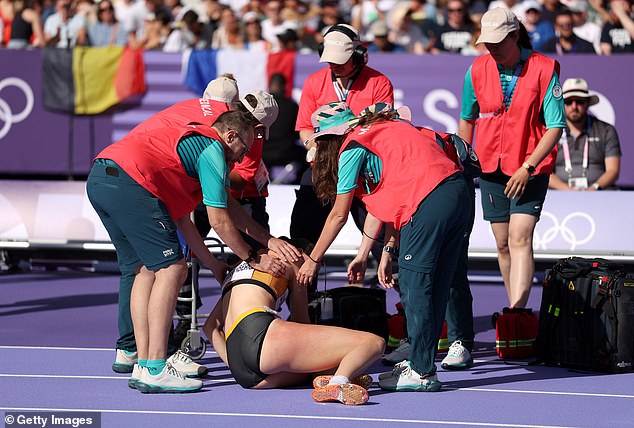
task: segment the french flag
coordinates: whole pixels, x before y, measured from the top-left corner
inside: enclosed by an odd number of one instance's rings
[[[183,71],[184,85],[194,93],[202,95],[209,81],[224,73],[232,73],[236,79],[240,92],[240,96],[256,90],[268,91],[268,83],[271,75],[277,73],[283,74],[288,82],[286,95],[291,96],[295,64],[296,51],[285,51],[274,53],[255,51],[228,49],[206,49],[204,50],[192,50],[183,55]]]

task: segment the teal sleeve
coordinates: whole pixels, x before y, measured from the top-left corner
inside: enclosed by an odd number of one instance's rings
[[[217,208],[227,208],[227,197],[226,188],[229,184],[229,170],[226,163],[222,146],[219,142],[214,141],[214,143],[208,146],[201,154],[198,160],[197,166],[203,194],[203,202],[205,205]]]
[[[543,102],[542,108],[544,120],[547,129],[556,128],[565,128],[566,126],[565,112],[563,99],[562,90],[557,73],[553,70],[553,74]]]
[[[471,121],[478,119],[480,111],[473,87],[472,81],[471,70],[471,65],[466,72],[463,84],[462,99],[460,118],[464,120]]]
[[[357,188],[358,177],[366,157],[367,151],[364,147],[355,147],[354,148],[345,150],[342,152],[339,158],[338,178],[337,187],[337,194],[345,194]]]

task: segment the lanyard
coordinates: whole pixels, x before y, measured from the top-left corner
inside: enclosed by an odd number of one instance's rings
[[[562,143],[564,155],[565,170],[568,174],[569,177],[572,177],[572,170],[571,158],[569,149],[568,138],[566,137]],[[587,172],[589,160],[588,136],[586,133],[585,137],[582,166],[583,168],[583,177],[587,177]]]
[[[349,79],[347,86],[344,91],[342,89],[335,78],[333,76],[333,83],[334,89],[338,97],[339,101],[343,101],[345,102],[348,95],[350,89],[353,83],[353,79]]]
[[[517,83],[519,75],[520,75],[524,65],[524,61],[520,61],[520,62],[513,75],[505,91],[504,96],[503,103],[501,107],[504,109],[508,109],[509,103],[510,105],[511,96]]]
[[[518,80],[520,74],[526,61],[521,59],[512,76],[506,89],[504,92],[504,96],[502,104],[498,108],[495,112],[480,113],[479,117],[483,119],[484,118],[489,118],[500,115],[507,110],[510,103],[513,92]]]

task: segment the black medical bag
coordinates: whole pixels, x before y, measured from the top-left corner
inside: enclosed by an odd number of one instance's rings
[[[374,333],[384,338],[388,337],[386,305],[386,293],[384,289],[364,287],[349,286],[330,289],[324,292],[311,293],[309,297],[309,316],[312,323],[337,326]],[[324,314],[324,299],[331,299],[333,309]]]
[[[590,259],[579,257],[570,257],[558,261],[551,269],[546,271],[539,317],[538,337],[536,343],[538,361],[550,365],[605,372],[624,372],[631,371],[634,351],[634,276],[627,273],[622,265],[599,258]]]

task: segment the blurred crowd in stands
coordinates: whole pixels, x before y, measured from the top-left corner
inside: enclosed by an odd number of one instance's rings
[[[522,20],[529,31],[535,50],[556,54],[582,53],[611,54],[634,52],[634,25],[630,0],[462,0],[156,0],[0,0],[0,46],[11,48],[55,46],[63,48],[79,45],[91,46],[128,45],[145,49],[179,52],[187,49],[228,48],[268,51],[295,50],[302,53],[316,51],[327,28],[338,23],[349,23],[357,29],[370,52],[406,52],[418,54],[455,53],[470,55],[482,53],[483,45],[476,47],[474,43],[478,36],[481,15],[490,7],[508,7]]]

